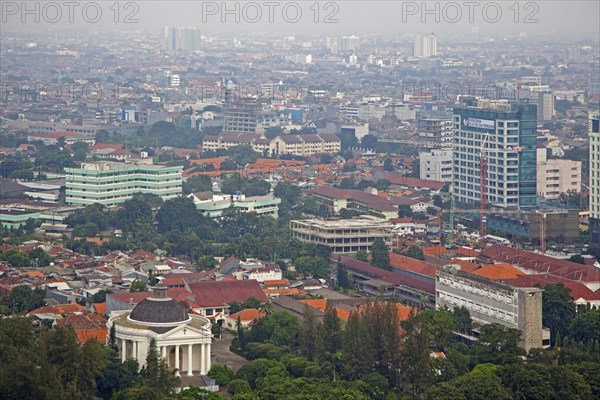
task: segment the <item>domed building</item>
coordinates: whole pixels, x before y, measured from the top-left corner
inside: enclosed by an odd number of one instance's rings
[[[130,311],[120,311],[110,317],[107,323],[108,333],[115,325],[115,334],[122,361],[132,358],[137,359],[140,364],[140,368],[144,366],[151,338],[155,340],[158,353],[162,358],[166,360],[170,368],[179,370],[183,376],[205,375],[211,367],[211,344],[212,340],[211,323],[207,318],[196,315],[188,314],[180,304],[166,295],[167,287],[156,286],[152,296],[140,302]]]

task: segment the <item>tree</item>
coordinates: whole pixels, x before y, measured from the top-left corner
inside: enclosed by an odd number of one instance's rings
[[[351,287],[350,282],[348,276],[348,272],[347,268],[339,263],[338,262],[337,273],[337,285],[343,288],[347,288]]]
[[[44,290],[40,288],[33,289],[27,285],[20,285],[13,288],[13,289],[8,297],[8,307],[15,313],[25,313],[41,307],[45,305],[44,296],[45,298]]]
[[[198,192],[211,191],[213,186],[212,181],[210,177],[205,175],[194,175],[186,180],[183,184],[183,193],[186,194],[194,193]]]
[[[332,354],[336,353],[341,349],[342,341],[342,330],[341,321],[337,314],[336,308],[332,306],[328,302],[327,304],[323,321],[323,332],[324,350]]]
[[[175,375],[175,371],[170,370],[165,360],[158,355],[155,339],[151,339],[149,345],[145,366],[141,369],[142,384],[133,391],[128,391],[135,396],[134,398],[141,400],[142,396],[148,396],[147,398],[151,400],[161,400],[166,397],[173,396],[175,389],[179,383],[179,378]]]
[[[544,286],[544,291],[542,294],[542,324],[550,329],[553,344],[558,334],[563,337],[569,333],[568,329],[569,325],[576,315],[576,308],[570,294],[570,290],[561,283],[556,284],[548,284]]]
[[[394,170],[394,166],[392,161],[390,158],[386,158],[383,163],[383,169],[387,171],[392,171]]]
[[[110,293],[112,293],[112,291],[108,289],[103,289],[93,294],[93,295],[91,299],[92,303],[102,303],[106,301],[106,295]]]
[[[531,365],[526,367],[522,365],[507,365],[498,369],[497,374],[500,376],[505,387],[510,388],[513,394],[514,398],[533,400],[546,400],[555,398],[555,394],[554,390],[547,379],[548,372],[546,367],[538,365]]]
[[[360,261],[364,262],[368,262],[369,261],[368,256],[368,252],[365,250],[361,250],[356,253],[355,258]]]
[[[309,361],[313,361],[321,352],[323,346],[322,336],[320,333],[320,323],[317,323],[314,313],[306,306],[305,307],[302,320],[299,329],[299,350],[302,355],[306,357]]]
[[[131,284],[130,288],[130,292],[132,293],[137,292],[146,292],[148,289],[147,284],[142,281],[139,279],[135,279]]]
[[[398,208],[398,216],[402,218],[403,217],[411,217],[413,216],[413,212],[410,206],[404,204],[400,204]]]
[[[373,339],[370,334],[369,329],[363,321],[359,312],[355,311],[350,314],[342,338],[342,373],[350,380],[358,379],[362,375],[370,371],[374,362],[373,357]]]
[[[227,155],[229,155],[234,162],[241,166],[245,166],[248,164],[255,163],[259,156],[257,152],[253,150],[252,146],[248,145],[240,145],[229,148],[227,151]]]
[[[576,255],[572,255],[569,259],[569,261],[585,265],[585,260],[581,254],[574,254]]]
[[[432,196],[434,206],[441,209],[442,207],[443,209],[443,200],[441,196],[437,194]]]
[[[417,398],[434,382],[434,375],[433,362],[430,357],[429,340],[429,336],[423,323],[418,320],[413,314],[409,319],[401,323],[402,327],[406,332],[400,352],[400,381],[403,388]]]
[[[175,230],[184,231],[187,229],[193,229],[202,224],[203,220],[191,199],[184,197],[178,197],[176,198],[165,201],[156,215],[156,219],[158,223],[158,231],[162,233]]]
[[[578,313],[577,317],[572,320],[568,331],[571,338],[581,342],[600,341],[600,309],[593,309],[586,312],[582,312]]]
[[[378,142],[378,138],[373,135],[369,134],[362,137],[361,142],[361,146],[364,148],[374,149],[376,146]]]
[[[453,312],[456,319],[459,331],[463,333],[470,333],[472,329],[472,321],[469,310],[466,307],[462,306],[460,307],[454,307]]]
[[[387,270],[391,270],[390,258],[389,257],[388,249],[384,241],[380,238],[376,238],[373,243],[371,247],[371,264]]]
[[[217,384],[222,385],[228,385],[233,379],[234,375],[234,371],[230,368],[224,365],[217,364],[212,366],[207,375],[211,378],[216,380]]]
[[[425,260],[425,256],[422,250],[419,246],[415,245],[411,245],[407,250],[405,254],[408,258],[409,257],[420,260]]]
[[[479,340],[474,343],[473,348],[478,363],[510,364],[519,362],[519,357],[525,355],[525,351],[519,347],[519,341],[521,334],[520,330],[506,327],[499,324],[494,323],[482,325]]]

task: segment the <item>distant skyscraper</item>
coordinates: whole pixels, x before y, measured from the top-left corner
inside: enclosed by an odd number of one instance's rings
[[[538,101],[538,112],[537,117],[539,121],[546,121],[551,120],[554,116],[554,106],[555,108],[554,95],[550,92],[540,92],[538,96],[539,96]]]
[[[511,104],[505,101],[488,101],[480,100],[471,106],[460,106],[455,108],[453,117],[454,129],[453,177],[454,193],[459,204],[479,205],[481,198],[480,193],[481,187],[480,158],[483,146],[487,160],[486,201],[489,205],[511,208],[531,208],[536,206],[536,162],[537,158],[536,145],[536,119],[537,107],[533,104]]]
[[[183,51],[188,52],[199,51],[201,48],[201,33],[198,28],[182,27],[165,27],[163,31],[163,48],[172,51]]]
[[[258,116],[260,109],[260,104],[251,102],[245,102],[242,101],[238,102],[233,102],[224,107],[224,126],[223,131],[228,132],[251,133],[255,133],[257,126]]]
[[[432,57],[437,55],[437,39],[435,35],[431,34],[425,35],[415,35],[413,42],[413,52],[414,56],[419,57]]]
[[[590,212],[589,231],[590,245],[596,247],[600,247],[600,111],[590,112],[589,122],[590,152],[590,194],[589,198],[590,204]]]
[[[360,46],[360,37],[352,35],[353,36],[342,36],[339,41],[339,50],[343,52],[355,52]]]

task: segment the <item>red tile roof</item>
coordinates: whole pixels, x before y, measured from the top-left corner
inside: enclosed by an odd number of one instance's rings
[[[516,249],[512,247],[496,245],[483,250],[481,254],[482,258],[492,259],[498,261],[507,262],[525,269],[557,276],[573,281],[578,281],[587,283],[596,282],[600,282],[600,270],[592,266],[584,265],[543,255],[528,251]]]
[[[408,271],[418,274],[428,276],[434,279],[437,271],[441,269],[439,266],[423,261],[402,255],[394,253],[389,253],[390,259],[390,264],[394,267]]]
[[[194,282],[189,284],[190,290],[196,297],[196,302],[202,306],[215,306],[228,304],[234,301],[243,302],[253,297],[260,301],[268,301],[267,297],[256,280],[241,280],[231,281],[223,280],[221,281],[212,281]]]
[[[376,279],[380,279],[395,285],[403,285],[407,286],[430,293],[435,293],[435,284],[422,281],[412,278],[390,271],[357,260],[346,256],[340,256],[341,263],[349,269],[347,270],[353,270]],[[338,259],[337,255],[333,254],[331,258],[335,261]]]
[[[389,202],[389,201],[381,197],[360,190],[350,189],[341,189],[325,186],[321,186],[312,190],[312,193],[335,199],[352,199],[359,202],[364,203],[370,208],[374,210],[383,212],[392,211],[392,212],[398,209]]]
[[[536,285],[544,286],[548,284],[552,284],[561,283],[570,290],[571,297],[575,300],[583,299],[587,301],[600,301],[600,289],[595,292],[590,289],[582,283],[572,281],[551,275],[547,274],[534,274],[530,275],[521,275],[514,279],[504,281],[512,286],[521,287],[533,287]]]

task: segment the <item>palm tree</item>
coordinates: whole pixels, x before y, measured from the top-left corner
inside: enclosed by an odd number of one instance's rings
[[[266,301],[261,303],[259,307],[259,311],[267,316],[271,315],[274,311],[273,304],[269,301],[268,300]]]
[[[325,360],[326,364],[330,364],[332,366],[333,374],[333,382],[337,381],[336,380],[336,372],[338,368],[342,358],[342,353],[338,351],[338,352],[333,353],[327,352],[325,354]]]

